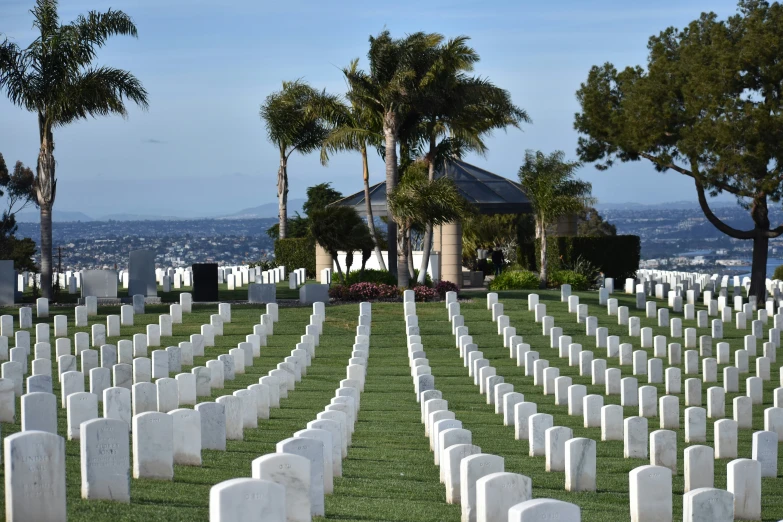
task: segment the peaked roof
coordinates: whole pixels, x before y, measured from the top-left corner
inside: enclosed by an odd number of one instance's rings
[[[445,176],[453,180],[460,194],[482,214],[511,214],[528,213],[532,211],[531,205],[521,185],[508,179],[457,159],[447,159],[435,173],[435,179]],[[374,216],[387,216],[386,201],[386,183],[382,182],[369,187],[369,193],[371,205]],[[366,210],[365,195],[363,190],[332,203],[333,205],[352,206],[359,214],[364,215]]]

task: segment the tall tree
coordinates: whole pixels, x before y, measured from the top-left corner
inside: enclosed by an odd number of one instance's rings
[[[279,149],[279,164],[277,178],[277,187],[279,210],[279,236],[281,240],[287,237],[288,163],[289,158],[295,151],[305,155],[319,149],[324,139],[328,136],[330,128],[321,114],[320,107],[325,104],[334,103],[334,97],[323,91],[319,92],[302,80],[283,82],[282,89],[267,96],[260,109],[260,116],[265,122],[268,140]]]
[[[99,48],[103,47],[110,36],[119,35],[137,36],[137,28],[125,12],[110,9],[104,13],[92,11],[67,24],[60,24],[57,0],[38,0],[32,10],[33,24],[40,34],[29,46],[23,49],[6,39],[0,43],[0,87],[14,104],[37,114],[40,144],[35,181],[36,197],[41,216],[41,288],[44,297],[52,297],[52,210],[56,194],[56,185],[53,130],[89,116],[94,117],[115,114],[127,116],[126,101],[131,101],[144,109],[148,107],[147,93],[137,78],[127,71],[106,66],[93,65]]]
[[[33,258],[37,248],[34,242],[29,238],[19,239],[15,237],[18,228],[15,217],[17,213],[35,201],[35,195],[34,186],[35,178],[31,169],[17,161],[12,171],[9,171],[2,154],[0,154],[0,197],[7,196],[7,207],[0,218],[0,259],[13,260],[16,270],[22,270],[37,271]]]
[[[494,130],[511,126],[519,128],[521,123],[530,121],[526,112],[512,103],[510,95],[506,90],[497,87],[485,78],[467,76],[480,57],[467,43],[469,37],[461,36],[450,40],[438,47],[436,60],[426,82],[417,108],[420,118],[417,140],[419,148],[424,152],[424,159],[428,166],[428,176],[430,181],[434,180],[436,165],[441,164],[448,156],[461,157],[467,150],[483,154],[487,151],[483,138]],[[427,223],[423,245],[423,254],[417,283],[424,284],[432,243],[432,224]]]
[[[605,220],[594,207],[586,207],[577,213],[577,217],[578,235],[583,236],[613,236],[617,234],[616,226]]]
[[[369,238],[369,232],[366,225],[353,208],[342,206],[330,206],[313,211],[310,223],[310,232],[313,238],[333,257],[337,269],[339,282],[345,284],[345,276],[350,269],[353,259],[353,253],[355,249],[364,250],[364,244]],[[346,274],[344,275],[338,256],[339,251],[345,251],[347,255],[346,260]]]
[[[575,127],[581,134],[578,151],[582,161],[596,161],[599,169],[609,168],[615,161],[648,160],[659,172],[673,171],[692,179],[702,211],[711,224],[731,238],[754,241],[750,293],[762,300],[766,292],[765,283],[769,239],[783,234],[783,225],[771,228],[767,203],[780,203],[783,194],[783,69],[779,64],[783,51],[783,5],[756,0],[739,1],[738,14],[720,21],[714,13],[705,13],[682,30],[671,27],[649,39],[647,67],[629,67],[619,72],[611,63],[593,67],[577,94],[582,110],[575,116]],[[749,210],[754,226],[750,231],[737,229],[720,220],[711,210],[706,196],[724,192],[736,196],[740,204]]]
[[[379,148],[383,142],[381,120],[379,114],[369,109],[367,105],[363,103],[360,95],[349,90],[347,95],[348,103],[340,103],[332,108],[330,115],[334,128],[327,138],[323,142],[321,152],[321,163],[327,166],[330,153],[346,151],[355,151],[360,153],[362,161],[363,182],[365,199],[365,209],[369,231],[375,243],[374,249],[377,261],[381,269],[385,270],[386,266],[381,252],[376,240],[376,234],[373,211],[370,199],[369,183],[368,146]],[[343,72],[347,80],[358,72],[358,59],[354,59]]]
[[[593,202],[590,183],[575,178],[574,174],[582,165],[578,162],[565,161],[564,151],[556,151],[548,155],[541,152],[527,150],[525,156],[525,161],[519,172],[519,179],[531,203],[535,219],[536,235],[540,242],[540,268],[539,275],[541,289],[546,287],[548,277],[547,254],[547,228],[562,216],[575,213]]]
[[[342,193],[331,186],[331,182],[326,182],[311,186],[306,189],[307,198],[302,207],[303,210],[307,216],[311,216],[316,211],[325,209],[327,206],[343,197]]]
[[[468,217],[472,210],[461,195],[451,179],[443,177],[430,181],[425,173],[427,166],[419,162],[412,165],[401,182],[390,194],[390,210],[400,228],[409,231],[415,226],[422,226],[429,222],[435,225],[440,225]],[[401,281],[398,272],[398,286],[406,287],[410,284],[407,277]],[[406,277],[408,273],[406,265]]]
[[[392,38],[387,30],[374,37],[370,37],[369,62],[369,72],[358,70],[346,75],[351,90],[363,104],[380,116],[382,123],[387,196],[387,207],[390,207],[390,196],[399,182],[397,147],[400,130],[408,114],[414,110],[422,91],[421,86],[427,79],[437,55],[437,49],[443,39],[441,34],[417,32],[400,39]],[[388,258],[390,271],[398,273],[398,282],[409,280],[405,230],[399,230],[395,221],[390,219],[388,225]]]
[[[315,185],[307,188],[306,192],[307,198],[301,207],[306,216],[300,216],[297,211],[294,216],[287,219],[287,236],[290,238],[304,238],[310,235],[310,225],[313,213],[326,208],[329,204],[342,198],[342,193],[332,188],[330,182]],[[267,229],[266,233],[273,240],[279,237],[279,223],[277,223]]]

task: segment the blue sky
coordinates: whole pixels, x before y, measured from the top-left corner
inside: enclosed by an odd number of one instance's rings
[[[257,109],[267,94],[280,88],[280,81],[303,78],[317,87],[341,94],[346,89],[339,68],[358,56],[364,65],[369,37],[387,28],[396,36],[420,30],[452,36],[468,35],[482,59],[475,71],[511,92],[514,102],[527,110],[534,122],[523,129],[497,133],[487,141],[490,149],[486,157],[468,157],[467,161],[514,179],[526,149],[561,150],[574,159],[578,134],[573,130],[573,115],[579,108],[574,95],[592,65],[610,61],[619,67],[645,63],[647,38],[671,25],[681,27],[709,9],[724,18],[736,11],[736,2],[723,0],[595,1],[448,1],[372,3],[355,1],[147,0],[60,0],[60,15],[65,22],[89,10],[122,9],[134,18],[140,38],[114,37],[99,54],[99,63],[132,70],[149,92],[150,108],[146,113],[132,107],[128,118],[113,117],[84,121],[55,131],[58,189],[56,208],[99,216],[114,213],[173,215],[188,217],[225,214],[276,200],[277,151],[267,140]],[[599,202],[657,202],[695,200],[695,191],[688,179],[674,173],[660,174],[644,163],[632,163],[601,172],[586,164],[579,175],[592,183]],[[346,194],[361,189],[361,166],[358,154],[336,155],[325,169],[314,155],[293,157],[289,164],[290,198],[302,198],[308,185],[328,181]],[[0,97],[0,149],[9,164],[19,159],[34,167],[38,147],[36,118]],[[31,0],[0,0],[0,31],[24,47],[33,40]],[[381,181],[384,167],[378,157],[371,158],[371,182]]]

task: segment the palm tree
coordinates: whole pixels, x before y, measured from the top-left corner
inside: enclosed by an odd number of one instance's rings
[[[287,165],[290,155],[296,152],[307,154],[320,148],[323,141],[331,131],[318,109],[323,105],[335,102],[335,98],[324,91],[319,92],[300,79],[292,82],[283,82],[281,91],[274,92],[267,96],[260,109],[260,116],[265,122],[268,140],[277,146],[280,154],[277,183],[279,210],[279,239],[287,238],[287,214],[288,180]]]
[[[387,30],[374,37],[370,37],[369,62],[369,72],[357,70],[346,75],[351,90],[362,103],[380,117],[385,148],[384,153],[386,175],[387,207],[390,203],[390,195],[398,184],[397,148],[399,133],[408,113],[413,111],[421,91],[422,83],[426,81],[436,57],[437,49],[443,39],[441,34],[417,32],[400,39],[393,39]],[[399,230],[394,221],[390,220],[388,226],[388,240],[389,270],[398,272],[398,281],[408,281],[408,275],[405,230]]]
[[[386,266],[381,252],[376,240],[376,233],[369,189],[369,171],[367,151],[368,145],[377,147],[381,147],[381,122],[376,113],[370,110],[361,101],[360,97],[349,91],[347,97],[349,104],[339,103],[330,108],[330,114],[328,118],[334,127],[322,144],[321,151],[321,163],[327,166],[329,159],[329,153],[348,151],[357,151],[361,153],[367,221],[370,234],[375,243],[374,250],[380,269],[385,270]],[[358,71],[358,59],[354,59],[343,72],[347,79]]]
[[[460,194],[454,183],[451,179],[443,177],[436,180],[430,181],[425,173],[426,166],[421,162],[416,162],[407,172],[400,184],[391,192],[389,208],[399,227],[403,230],[409,230],[416,226],[421,226],[427,223],[435,225],[440,225],[468,217],[472,212],[468,204]],[[407,277],[400,281],[398,273],[398,286],[406,287],[410,284]],[[404,274],[408,275],[407,266]]]
[[[467,151],[473,151],[483,155],[487,150],[482,138],[496,129],[512,126],[519,129],[521,123],[530,121],[526,112],[512,103],[509,92],[497,87],[485,79],[466,75],[479,60],[478,54],[467,45],[468,37],[460,36],[439,47],[437,60],[425,88],[426,92],[418,109],[421,114],[419,137],[420,147],[426,151],[424,158],[428,166],[429,181],[433,181],[436,166],[449,156],[460,157]],[[423,245],[423,253],[418,280],[419,285],[425,282],[432,243],[432,224],[427,223]]]
[[[519,170],[519,179],[531,203],[535,220],[536,234],[540,241],[540,286],[545,289],[548,275],[547,258],[547,228],[560,217],[578,212],[586,206],[595,203],[591,195],[591,183],[576,179],[573,173],[581,167],[581,162],[564,161],[565,153],[559,150],[547,155],[539,151],[535,152],[528,150],[525,155],[525,162]]]
[[[67,24],[60,25],[57,0],[38,0],[31,12],[40,35],[25,49],[5,39],[0,44],[0,87],[14,104],[38,115],[40,145],[35,183],[36,197],[41,217],[41,286],[43,297],[52,297],[52,210],[56,194],[56,185],[53,129],[85,118],[114,114],[127,116],[126,101],[131,101],[144,109],[148,108],[147,93],[137,78],[127,71],[106,66],[93,66],[98,49],[104,46],[109,37],[115,35],[137,36],[137,30],[130,17],[122,11],[109,10],[104,13],[92,11]]]

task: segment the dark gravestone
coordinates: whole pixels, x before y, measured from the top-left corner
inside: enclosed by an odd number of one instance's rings
[[[152,252],[147,250],[136,250],[129,253],[129,269],[128,294],[132,296],[137,295],[143,295],[146,297],[157,297],[157,285],[154,260],[156,255]]]
[[[116,270],[85,270],[82,274],[81,294],[82,298],[92,296],[99,298],[117,298],[118,274]]]
[[[217,264],[213,263],[205,263],[201,264],[196,264],[192,265],[193,282],[192,283],[192,297],[194,302],[214,302],[218,301],[218,279]]]
[[[0,305],[13,305],[15,300],[15,294],[17,279],[12,260],[0,260]]]

